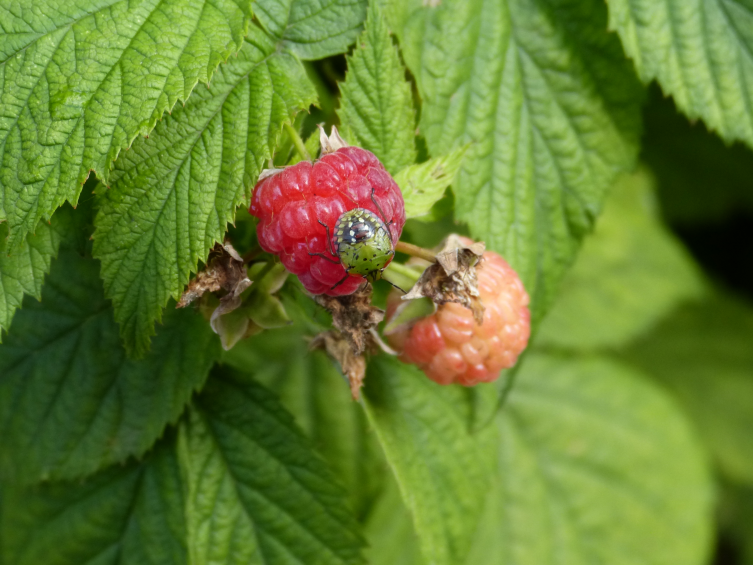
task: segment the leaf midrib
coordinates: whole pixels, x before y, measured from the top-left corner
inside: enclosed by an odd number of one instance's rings
[[[276,536],[260,526],[245,504],[239,487],[245,483],[235,474],[232,466],[227,459],[218,437],[224,435],[221,430],[216,429],[213,420],[201,412],[201,416],[207,429],[211,431],[212,441],[223,462],[223,466],[228,474],[232,479],[233,489],[246,517],[253,525],[254,530],[258,529],[265,532],[274,539],[280,541]],[[341,557],[337,555],[319,535],[312,531],[286,509],[270,498],[262,491],[251,486],[247,487],[291,519],[295,523],[340,563],[347,563]],[[254,437],[251,436],[241,429],[218,419],[220,423],[238,433],[267,454],[269,458],[279,464],[281,468],[288,470],[287,475],[303,490],[310,493],[311,491],[294,476],[288,469],[289,465],[279,459]],[[263,410],[278,423],[284,424],[260,403],[254,403],[255,408]],[[341,523],[340,519],[333,515],[325,504],[317,501],[322,509],[337,523]],[[285,544],[281,543],[282,547],[301,564],[305,565],[299,556],[291,552]],[[264,557],[262,545],[257,539],[257,545],[260,554]]]

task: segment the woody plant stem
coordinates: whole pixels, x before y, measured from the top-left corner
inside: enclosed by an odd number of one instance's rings
[[[432,263],[436,261],[436,256],[434,252],[407,242],[399,241],[395,246],[395,251],[404,253],[411,256],[423,259]]]

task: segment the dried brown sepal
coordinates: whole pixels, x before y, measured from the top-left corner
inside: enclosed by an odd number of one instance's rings
[[[402,296],[402,300],[412,300],[428,296],[434,303],[441,305],[450,302],[456,302],[470,309],[473,313],[475,320],[479,325],[483,323],[484,307],[479,297],[478,282],[475,268],[485,251],[485,243],[477,242],[467,245],[456,234],[451,234],[447,239],[443,248],[436,256],[436,262],[429,266],[408,293]]]
[[[210,252],[205,268],[191,280],[176,307],[183,308],[207,292],[218,292],[223,289],[229,295],[239,296],[251,283],[247,276],[243,260],[230,243],[221,244],[217,243]]]
[[[321,155],[323,155],[334,152],[341,148],[350,146],[342,139],[335,125],[332,126],[330,137],[328,136],[321,124],[317,124],[320,131],[320,135]]]
[[[355,355],[362,355],[369,344],[369,331],[382,321],[384,317],[384,311],[372,305],[371,300],[372,289],[370,285],[366,284],[350,295],[334,297],[323,295],[315,295],[315,300],[332,314],[334,327],[341,332],[348,341]]]
[[[335,330],[332,330],[318,335],[310,342],[310,349],[323,349],[332,358],[337,361],[341,368],[342,372],[348,380],[350,386],[351,394],[354,400],[358,400],[365,376],[366,370],[366,362],[364,354],[355,354],[349,340],[345,338],[343,334]]]

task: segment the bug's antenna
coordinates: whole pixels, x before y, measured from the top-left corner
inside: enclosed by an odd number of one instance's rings
[[[391,286],[400,291],[404,294],[408,293],[403,289],[395,284],[387,278],[383,276],[384,270],[385,269],[380,269],[382,270],[374,271],[375,276],[374,277],[375,281],[376,279],[376,274],[378,274],[382,275],[380,278],[390,284]]]
[[[404,294],[407,294],[407,292],[403,289],[385,278],[382,279],[384,280],[391,285],[391,286],[400,291]]]

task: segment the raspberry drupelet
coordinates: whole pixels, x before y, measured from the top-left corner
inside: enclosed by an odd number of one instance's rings
[[[258,243],[265,251],[279,255],[286,269],[296,275],[307,290],[313,294],[344,295],[353,293],[365,280],[377,277],[355,273],[354,264],[344,265],[338,250],[343,238],[351,235],[357,239],[359,234],[344,233],[338,240],[337,228],[354,222],[338,222],[342,219],[368,220],[363,234],[380,233],[392,252],[376,266],[383,268],[391,259],[405,223],[405,210],[401,191],[393,179],[376,157],[369,151],[356,147],[342,147],[324,155],[314,163],[303,161],[259,181],[254,189],[249,212],[260,220],[257,226]],[[370,214],[342,216],[356,209],[367,210]]]
[[[494,252],[486,251],[476,269],[480,298],[485,307],[483,324],[476,323],[470,310],[456,303],[447,303],[438,307],[437,312],[414,323],[411,327],[402,329],[388,336],[389,343],[401,352],[400,360],[419,366],[429,378],[440,384],[458,383],[467,386],[496,380],[502,369],[512,367],[527,344],[530,330],[529,298],[517,274],[504,259]],[[397,295],[392,295],[388,303],[388,318],[394,312],[399,300]]]

